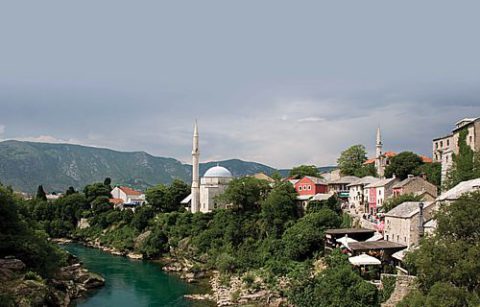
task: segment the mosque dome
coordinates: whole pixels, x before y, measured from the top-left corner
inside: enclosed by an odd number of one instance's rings
[[[219,166],[214,166],[216,167],[212,167],[206,171],[203,177],[232,177],[232,176],[231,172],[227,169],[223,167]]]

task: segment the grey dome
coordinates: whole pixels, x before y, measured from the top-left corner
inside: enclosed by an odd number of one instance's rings
[[[211,168],[206,171],[203,177],[232,177],[232,176],[231,172],[227,169],[223,167],[219,166],[216,166]]]

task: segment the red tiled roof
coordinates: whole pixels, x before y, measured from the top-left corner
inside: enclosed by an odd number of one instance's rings
[[[426,163],[432,163],[433,161],[432,159],[428,157],[423,155],[419,155],[423,162]],[[388,152],[383,153],[383,155],[389,158],[391,158],[397,155],[398,154],[392,151],[388,151]],[[366,164],[370,164],[375,163],[375,158],[370,158],[363,163]]]
[[[122,191],[128,195],[131,195],[140,196],[142,193],[133,189],[132,189],[128,187],[122,186],[118,188],[122,190]]]
[[[433,161],[432,159],[426,156],[420,155],[420,158],[421,156],[423,162],[426,163],[432,163]]]

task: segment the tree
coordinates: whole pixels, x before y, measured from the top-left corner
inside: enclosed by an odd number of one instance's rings
[[[66,196],[71,195],[77,193],[77,190],[76,192],[73,186],[71,186],[66,190],[65,195],[68,195]]]
[[[299,209],[296,203],[296,192],[293,186],[288,182],[282,182],[276,184],[265,200],[262,203],[261,208],[262,218],[267,234],[279,238],[285,230],[287,224],[295,220],[299,217]]]
[[[39,185],[37,189],[36,198],[36,199],[40,200],[47,201],[46,193],[45,192],[42,185]]]
[[[283,235],[282,240],[285,246],[285,255],[292,260],[301,261],[312,256],[314,252],[321,251],[323,250],[324,235],[324,230],[330,228],[338,228],[343,220],[333,211],[329,209],[323,209],[318,212],[308,214],[297,221],[294,225],[287,229]]]
[[[458,154],[452,154],[453,165],[447,173],[446,179],[444,185],[444,189],[447,190],[455,186],[460,182],[478,178],[480,177],[480,153],[475,153],[471,148],[466,142],[468,131],[464,129],[460,131],[458,141],[458,146],[459,150]]]
[[[422,158],[414,153],[406,151],[398,154],[390,159],[390,164],[386,167],[385,172],[385,176],[388,178],[394,175],[402,180],[408,177],[409,174],[415,174],[417,169],[423,164]]]
[[[251,177],[243,177],[234,179],[230,182],[224,193],[217,197],[218,201],[224,204],[232,204],[236,209],[244,212],[259,209],[261,201],[263,201],[267,195],[267,193],[270,189],[269,183],[267,181]]]
[[[404,194],[402,195],[396,196],[392,198],[387,199],[383,205],[382,204],[382,209],[385,213],[391,210],[397,206],[405,202],[410,202],[410,201],[414,202],[423,200],[421,195],[408,194]]]
[[[189,186],[180,180],[176,179],[168,186],[161,184],[151,188],[147,189],[146,193],[146,201],[159,212],[170,212],[177,211],[182,208],[181,203],[180,203],[190,192]]]
[[[415,173],[419,175],[425,175],[426,179],[426,180],[440,188],[441,182],[441,164],[437,162],[432,162],[434,163],[426,163],[418,167]]]
[[[289,177],[293,177],[300,178],[306,176],[321,177],[317,167],[313,165],[301,165],[291,169],[289,173]]]
[[[111,185],[111,178],[110,177],[106,177],[104,181],[104,185],[109,186]]]
[[[276,181],[280,181],[282,180],[282,176],[278,170],[277,170],[273,172],[270,177]]]
[[[367,154],[364,145],[353,145],[341,153],[341,154],[337,161],[338,166],[340,170],[343,175],[352,175],[356,176],[360,173],[364,166],[364,163],[367,159]]]
[[[84,191],[84,193],[89,203],[93,202],[97,197],[101,197],[112,198],[111,193],[110,194],[111,190],[110,187],[102,183],[96,183],[85,186]]]

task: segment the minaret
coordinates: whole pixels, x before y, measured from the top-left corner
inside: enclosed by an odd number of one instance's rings
[[[375,165],[376,169],[379,177],[384,177],[384,167],[383,163],[382,150],[383,144],[381,138],[381,132],[379,127],[377,128],[376,139],[376,146]]]
[[[199,149],[199,138],[197,121],[195,121],[194,130],[193,140],[192,161],[192,178],[191,195],[192,193],[191,202],[191,213],[200,212],[200,187],[199,164],[199,158],[200,154]]]

